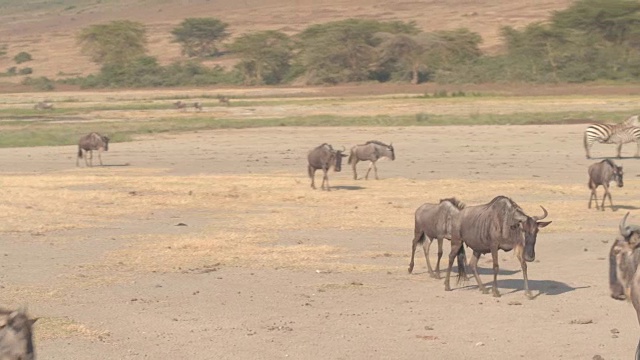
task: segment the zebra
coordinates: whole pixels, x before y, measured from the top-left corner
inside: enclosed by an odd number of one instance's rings
[[[599,123],[590,125],[585,131],[583,140],[587,159],[590,159],[590,149],[594,142],[609,144],[617,144],[617,157],[621,158],[621,149],[623,144],[636,141],[638,146],[635,157],[640,157],[640,125],[638,115],[635,115],[630,117],[623,122],[618,124],[607,124]]]

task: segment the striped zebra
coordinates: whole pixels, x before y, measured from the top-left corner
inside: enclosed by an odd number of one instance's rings
[[[621,149],[623,144],[631,142],[637,142],[638,146],[635,157],[640,157],[640,125],[638,115],[634,115],[627,119],[623,122],[618,124],[607,124],[599,123],[590,125],[585,131],[583,140],[587,159],[590,159],[590,150],[594,142],[609,144],[617,144],[617,157],[621,158]]]

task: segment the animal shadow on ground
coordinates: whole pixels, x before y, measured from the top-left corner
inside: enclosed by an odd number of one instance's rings
[[[128,163],[125,163],[121,164],[105,164],[101,166],[103,167],[122,167],[129,166],[132,164]]]
[[[611,207],[612,211],[617,211],[621,209],[626,210],[635,210],[640,209],[640,207],[638,207],[630,205],[614,205]]]
[[[564,283],[552,280],[530,280],[528,281],[530,290],[535,294],[534,297],[535,298],[542,294],[549,295],[558,295],[578,289],[588,288],[591,286],[572,287]],[[524,291],[524,281],[521,279],[505,279],[501,280],[498,280],[498,289],[513,289],[510,293]],[[491,283],[487,284],[491,286]]]
[[[359,186],[333,186],[330,188],[337,190],[362,190],[367,188],[360,186]]]

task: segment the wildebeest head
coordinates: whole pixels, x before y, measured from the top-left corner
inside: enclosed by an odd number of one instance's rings
[[[521,228],[524,236],[524,249],[523,256],[525,261],[530,262],[535,261],[535,246],[537,238],[537,234],[540,228],[544,228],[552,222],[544,222],[538,221],[545,218],[548,214],[547,210],[541,206],[544,213],[541,217],[536,216],[530,217],[520,212],[516,218],[518,222],[515,226]]]
[[[640,226],[636,225],[626,225],[626,221],[629,214],[629,212],[627,212],[627,213],[623,218],[619,226],[620,235],[626,240],[627,239],[631,236],[633,232],[640,232]]]
[[[618,187],[623,187],[623,167],[621,166],[614,165],[614,172],[613,177]]]
[[[393,146],[391,142],[388,147],[388,149],[391,154],[390,158],[391,160],[395,160],[395,151]]]
[[[104,143],[104,151],[108,151],[108,146],[110,139],[107,135],[103,135],[102,137],[101,135],[102,140]]]
[[[346,151],[346,150],[343,145],[343,149],[341,150],[336,150],[334,153],[335,158],[334,171],[336,172],[340,172],[341,170],[341,168],[342,158],[347,156],[347,155],[342,153]]]
[[[32,339],[32,326],[38,319],[29,319],[23,310],[11,311],[0,309],[0,359],[23,360],[31,360],[35,359],[35,354]]]

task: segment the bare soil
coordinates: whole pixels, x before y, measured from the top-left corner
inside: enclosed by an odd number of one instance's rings
[[[365,359],[369,358],[442,359],[589,359],[598,354],[607,359],[631,358],[637,343],[638,325],[632,305],[609,298],[607,280],[607,256],[622,215],[631,210],[630,222],[638,223],[639,169],[633,144],[624,148],[625,187],[612,189],[614,205],[603,212],[588,208],[587,166],[600,159],[585,160],[581,142],[584,125],[500,126],[397,128],[279,128],[216,131],[160,136],[129,143],[115,144],[102,156],[105,167],[75,168],[75,146],[0,149],[0,208],[6,215],[0,228],[1,284],[0,303],[12,305],[28,304],[31,314],[41,317],[35,328],[37,352],[42,359],[253,358]],[[539,232],[535,260],[529,267],[530,285],[537,298],[526,300],[520,268],[512,253],[500,253],[499,299],[480,293],[473,279],[445,293],[442,281],[428,277],[423,255],[418,249],[414,274],[407,274],[413,230],[413,212],[420,204],[455,195],[469,205],[485,203],[497,195],[509,195],[530,214],[539,214],[543,205],[554,223]],[[306,151],[323,142],[348,147],[371,138],[394,143],[398,159],[378,162],[380,180],[353,180],[349,166],[330,174],[331,192],[310,189],[306,171]],[[482,281],[491,281],[490,258],[485,256],[480,262]],[[614,146],[595,145],[592,154],[597,157],[614,155]],[[430,254],[435,265],[437,247],[433,245]],[[363,177],[367,165],[359,164],[358,172]]]

